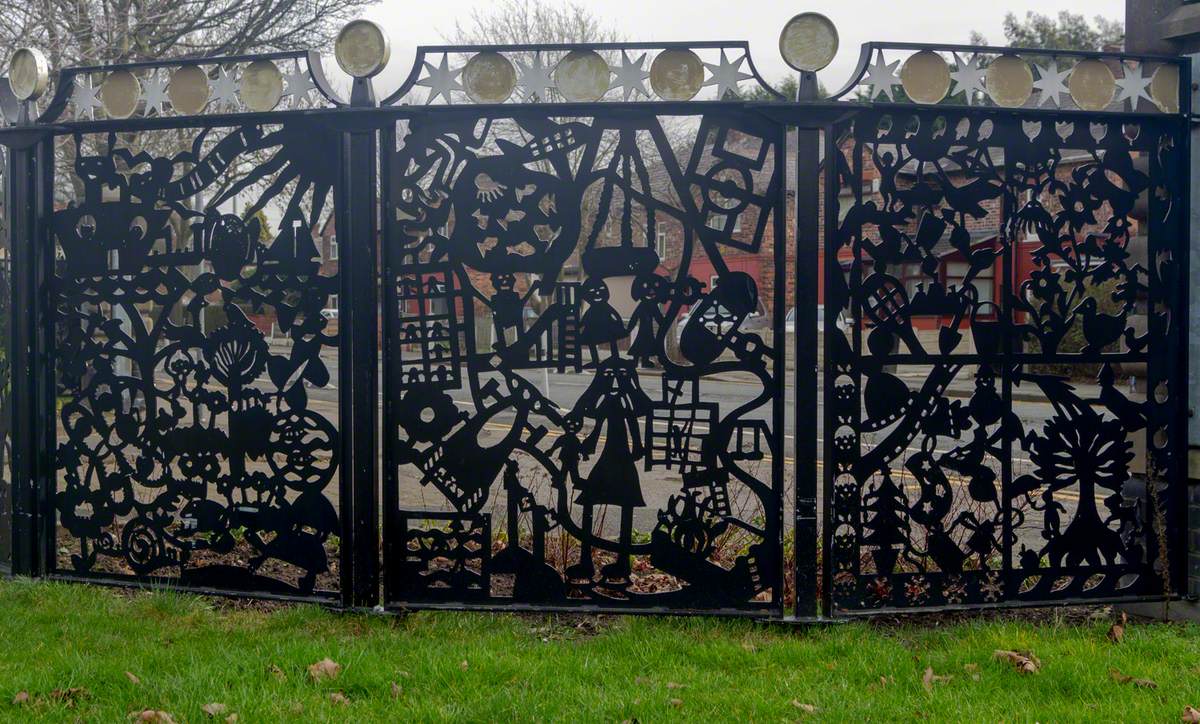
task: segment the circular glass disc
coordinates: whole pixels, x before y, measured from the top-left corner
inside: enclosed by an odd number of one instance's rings
[[[111,118],[122,119],[131,117],[136,110],[140,94],[140,85],[136,77],[127,70],[118,70],[108,75],[102,84],[99,92],[104,111]]]
[[[1180,80],[1178,66],[1171,64],[1163,64],[1153,74],[1150,87],[1151,98],[1162,111],[1168,113],[1179,113]]]
[[[32,100],[37,98],[46,90],[49,80],[49,70],[48,63],[41,52],[32,48],[19,48],[11,57],[9,68],[9,83],[14,94],[21,100]]]
[[[172,74],[168,86],[168,96],[174,109],[178,114],[191,115],[202,113],[208,101],[210,90],[207,76],[199,66],[190,65],[181,67]]]
[[[347,23],[339,33],[335,42],[335,57],[340,67],[348,74],[357,78],[370,77],[380,72],[386,64],[390,55],[390,43],[385,33],[379,25],[369,20],[359,19]]]
[[[1116,88],[1115,78],[1111,69],[1102,61],[1094,59],[1085,59],[1076,65],[1070,75],[1068,84],[1071,97],[1080,109],[1094,111],[1102,110],[1110,105],[1114,97]]]
[[[516,85],[516,73],[512,63],[502,55],[493,51],[486,51],[477,54],[470,59],[464,67],[462,75],[465,92],[475,103],[502,103],[510,97]]]
[[[608,64],[597,52],[590,50],[575,50],[567,54],[557,65],[553,73],[555,85],[561,94],[569,101],[588,102],[599,100],[607,92],[610,82],[610,70]]]
[[[921,51],[907,58],[901,69],[900,74],[901,84],[909,98],[919,103],[928,104],[935,104],[944,99],[949,90],[951,78],[948,65],[943,57],[933,51]]]
[[[789,66],[800,71],[817,71],[826,67],[835,57],[839,44],[839,37],[836,27],[826,16],[813,12],[806,12],[795,16],[785,24],[779,39],[779,46],[782,57]]]
[[[1025,104],[1032,94],[1034,81],[1032,70],[1024,60],[1014,55],[1003,55],[991,62],[987,69],[985,79],[986,90],[996,104],[1005,107],[1019,107]]]
[[[283,87],[282,74],[273,62],[266,60],[259,60],[251,63],[245,68],[242,74],[240,93],[242,100],[249,109],[262,112],[273,110],[282,99]]]
[[[668,49],[658,54],[651,65],[650,74],[651,87],[661,99],[671,101],[687,101],[694,97],[703,85],[704,75],[704,65],[695,52],[687,49]]]

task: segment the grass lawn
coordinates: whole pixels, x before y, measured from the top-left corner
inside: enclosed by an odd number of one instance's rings
[[[175,721],[206,721],[205,704],[220,703],[240,721],[564,720],[568,721],[691,720],[777,721],[810,718],[827,720],[1044,721],[1178,721],[1186,705],[1200,707],[1200,627],[1130,623],[1121,644],[1107,640],[1108,621],[1042,615],[1029,623],[1016,614],[975,619],[916,619],[904,624],[856,624],[796,630],[731,620],[603,618],[427,613],[398,617],[339,614],[304,605],[262,611],[175,593],[120,592],[78,585],[0,581],[0,718],[119,722],[144,709],[167,711]],[[992,656],[997,648],[1031,650],[1042,662],[1038,673],[1022,674]],[[341,666],[339,677],[313,682],[307,667],[327,657]],[[1116,681],[1109,669],[1156,683],[1156,687]],[[949,680],[924,681],[927,668]]]

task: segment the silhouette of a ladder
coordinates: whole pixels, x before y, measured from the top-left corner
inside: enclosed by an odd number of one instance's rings
[[[573,367],[575,372],[582,371],[582,354],[578,338],[579,332],[578,283],[560,283],[555,290],[556,302],[565,310],[558,322],[558,338],[557,371],[563,374],[568,366]]]

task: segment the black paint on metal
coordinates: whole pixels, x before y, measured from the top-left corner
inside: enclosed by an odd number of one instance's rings
[[[1150,600],[1176,595],[1185,572],[1185,439],[1188,102],[1178,114],[842,102],[816,99],[814,77],[804,75],[796,102],[681,101],[425,106],[377,105],[370,82],[357,82],[348,102],[333,96],[315,53],[230,58],[306,61],[327,107],[255,113],[60,121],[77,75],[177,62],[67,69],[39,121],[0,130],[11,255],[11,398],[0,397],[0,425],[11,433],[12,572],[115,585],[172,585],[203,592],[371,607],[714,614],[807,620],[893,608],[932,610],[1055,602]],[[794,566],[784,571],[787,244],[795,244]],[[773,313],[769,335],[740,328],[760,295],[752,279],[726,264],[723,249],[762,254],[765,234],[772,234]],[[998,295],[985,301],[968,278],[953,286],[931,270],[947,245],[981,266],[999,260]],[[631,524],[647,470],[677,474],[679,487],[643,538]],[[681,225],[684,263],[672,269],[631,231],[661,216]],[[545,370],[583,372],[592,382],[571,409],[561,409],[524,375]],[[705,398],[705,379],[732,371],[756,379],[753,402],[727,410]],[[56,210],[54,143],[74,145],[65,173],[82,197]],[[341,253],[336,273],[324,266],[312,241],[331,206]],[[980,249],[967,228],[994,201],[1004,222],[995,246]],[[191,151],[159,155],[129,139],[170,132],[190,135]],[[609,303],[609,280],[635,279],[635,318],[622,320]],[[787,139],[797,134],[796,239],[788,239]],[[1035,388],[1053,410],[1044,422],[1019,419],[1013,398]],[[817,324],[824,330],[824,456],[817,448]],[[1117,388],[1118,365],[1147,366],[1145,401]],[[1092,400],[1059,373],[1089,364],[1098,369],[1099,394]],[[680,153],[664,132],[661,116],[684,116],[693,135]],[[308,391],[336,384],[337,421],[316,413]],[[700,249],[716,267],[716,288],[688,276],[688,259]],[[732,218],[749,206],[758,210],[752,243],[732,238]],[[620,232],[606,245],[584,198],[589,191]],[[739,555],[718,560],[714,542],[736,529],[747,541]],[[272,346],[253,320],[268,307],[287,341]],[[745,47],[736,43],[599,45],[599,49]],[[1132,434],[1145,439],[1147,476],[1132,475]],[[924,50],[915,44],[867,44],[856,85],[875,50]],[[973,386],[966,400],[945,395],[951,380],[966,375]],[[564,262],[581,251],[582,279],[564,279]],[[255,212],[282,207],[283,221],[264,229]],[[336,346],[340,370],[333,380],[319,353]],[[338,331],[322,313],[331,294],[339,295]],[[666,349],[673,323],[683,323],[677,357]],[[753,501],[748,513],[728,506],[732,489]],[[817,320],[817,274],[825,275],[824,319]],[[1145,223],[1145,253],[1133,241],[1132,218]],[[943,318],[931,336],[917,334],[921,317]],[[648,184],[649,166],[662,172],[669,194]],[[509,46],[506,51],[577,50],[577,46]],[[549,540],[566,543],[567,561],[547,555]],[[795,576],[795,605],[785,607],[786,574]],[[882,171],[878,188],[863,188],[868,166]],[[495,334],[481,339],[475,321],[486,314]],[[971,46],[940,46],[942,52],[999,52]],[[596,523],[601,509],[618,519],[612,531]],[[419,49],[425,53],[470,53],[474,47]],[[1035,274],[1017,273],[1028,248]],[[1134,56],[1067,52],[1076,59]],[[1068,516],[1061,497],[1080,498]]]

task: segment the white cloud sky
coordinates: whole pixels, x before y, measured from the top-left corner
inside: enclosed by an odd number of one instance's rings
[[[829,89],[841,88],[856,64],[861,43],[871,40],[943,43],[966,43],[971,30],[979,30],[995,45],[1003,45],[1002,21],[1008,10],[1023,16],[1027,10],[1053,15],[1064,9],[1091,16],[1123,19],[1125,0],[1075,0],[1066,2],[1017,0],[902,0],[894,3],[875,0],[814,0],[798,4],[776,0],[585,0],[584,4],[615,27],[625,41],[708,40],[748,40],[758,69],[769,82],[776,82],[789,71],[778,54],[778,32],[789,18],[802,11],[818,11],[828,16],[840,30],[840,49],[834,62],[819,75]],[[489,0],[384,0],[364,14],[385,26],[393,45],[391,62],[380,79],[379,88],[385,95],[406,77],[413,61],[415,46],[442,43],[458,19],[466,20],[473,10],[490,7]]]

